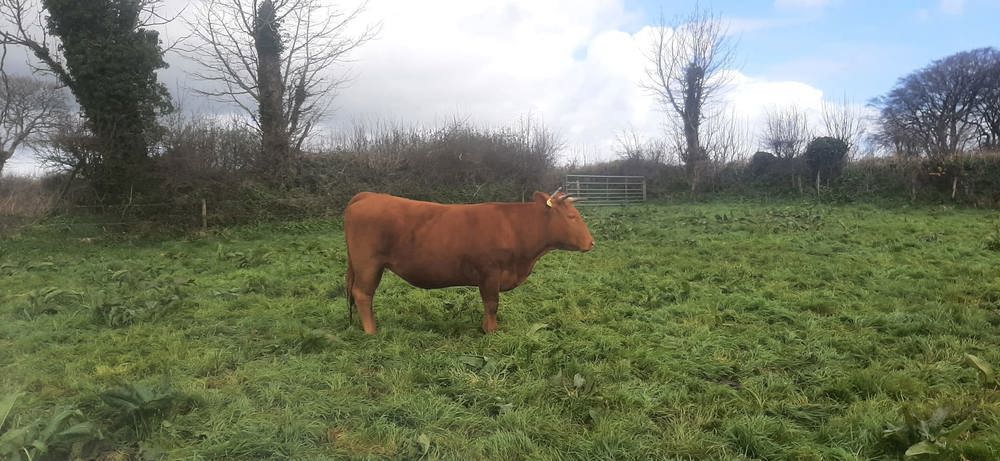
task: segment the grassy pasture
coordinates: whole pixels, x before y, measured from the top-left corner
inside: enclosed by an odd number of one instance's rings
[[[219,229],[208,234],[154,239],[114,236],[75,222],[53,223],[0,241],[0,431],[35,430],[55,418],[64,404],[79,411],[65,421],[86,425],[62,444],[80,453],[101,453],[108,459],[576,459],[900,459],[906,450],[931,452],[914,459],[1000,459],[1000,393],[987,365],[1000,366],[1000,219],[995,212],[929,207],[885,209],[867,205],[715,202],[584,211],[599,246],[589,254],[554,252],[543,258],[525,285],[501,296],[499,333],[487,337],[480,332],[481,306],[475,289],[418,290],[387,273],[375,299],[380,335],[369,338],[347,320],[343,294],[344,242],[338,221],[309,221]],[[61,442],[51,435],[51,453]]]

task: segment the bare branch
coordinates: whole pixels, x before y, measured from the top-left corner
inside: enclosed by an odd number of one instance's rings
[[[280,24],[282,45],[280,72],[284,123],[293,145],[301,145],[312,129],[330,110],[336,90],[349,80],[345,74],[337,75],[337,66],[347,62],[351,52],[375,37],[379,26],[369,26],[356,33],[348,31],[360,19],[366,4],[347,11],[337,10],[318,0],[273,0],[275,24]],[[254,45],[257,14],[262,3],[257,0],[202,0],[189,24],[195,44],[183,48],[184,55],[201,67],[191,75],[205,84],[196,92],[237,106],[258,123],[258,108],[261,103],[259,61]]]
[[[30,146],[44,141],[51,132],[64,124],[69,115],[65,94],[58,90],[58,84],[26,76],[10,76],[0,68],[0,78],[2,82],[0,89],[0,148],[0,172],[7,160],[22,146]],[[0,65],[6,58],[6,45],[3,45],[3,54],[0,58]]]
[[[42,11],[32,6],[29,0],[0,0],[0,44],[26,47],[45,67],[34,70],[53,74],[64,85],[73,88],[75,83],[70,75],[58,58],[58,54],[52,51],[49,44],[50,37],[45,28]]]
[[[845,95],[840,102],[823,101],[821,109],[821,116],[826,136],[841,140],[849,146],[848,158],[855,159],[859,148],[867,133],[867,125],[863,108],[849,100]]]
[[[765,121],[765,131],[760,141],[765,148],[770,149],[776,157],[788,159],[795,158],[801,154],[812,137],[806,113],[796,106],[789,106],[782,109],[771,109],[766,112]]]

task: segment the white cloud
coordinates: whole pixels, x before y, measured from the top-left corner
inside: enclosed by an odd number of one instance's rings
[[[507,124],[530,112],[560,133],[573,150],[589,151],[590,159],[612,157],[615,135],[628,127],[648,136],[663,136],[664,115],[640,86],[646,65],[643,53],[653,29],[646,27],[632,34],[621,30],[628,14],[617,1],[567,2],[512,2],[499,5],[464,1],[446,8],[406,3],[372,12],[384,18],[383,36],[358,53],[355,68],[357,79],[339,96],[336,121],[346,125],[357,119],[385,118],[431,124],[449,120],[456,115],[487,123]],[[737,74],[729,97],[737,112],[757,120],[767,107],[794,103],[818,110],[823,93],[807,84],[795,82],[769,82]]]
[[[771,81],[749,77],[738,72],[731,72],[731,88],[725,97],[726,103],[735,111],[737,115],[749,121],[750,125],[758,128],[762,126],[766,112],[793,106],[805,112],[811,123],[815,124],[819,122],[824,95],[822,91],[805,83],[792,81]]]
[[[334,101],[338,110],[326,123],[332,127],[349,127],[358,120],[381,120],[437,126],[459,116],[481,124],[512,124],[528,113],[562,135],[570,151],[588,151],[590,160],[613,158],[615,134],[630,128],[646,136],[662,136],[665,116],[640,86],[646,64],[643,55],[653,29],[647,27],[631,34],[624,29],[636,20],[620,0],[585,0],[474,2],[451,0],[428,2],[372,0],[366,18],[383,21],[381,37],[358,50],[349,66],[355,78]],[[795,104],[811,113],[819,110],[822,92],[806,83],[790,81],[769,81],[733,72],[732,86],[726,98],[736,114],[758,122],[767,108]],[[183,69],[191,65],[174,56],[169,58],[171,66],[161,77],[175,95],[192,83],[185,81]],[[205,103],[203,99],[182,95],[186,108]],[[229,106],[209,105],[201,108],[210,111],[232,111]],[[169,0],[169,4],[182,4],[181,0]]]
[[[962,15],[964,12],[965,4],[965,0],[941,0],[939,4],[940,10],[945,13],[951,15]]]

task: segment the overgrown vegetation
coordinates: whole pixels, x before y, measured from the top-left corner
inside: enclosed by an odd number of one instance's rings
[[[161,133],[158,117],[172,110],[171,100],[165,86],[157,80],[156,71],[166,67],[158,33],[148,26],[162,19],[156,14],[156,1],[140,0],[106,0],[86,2],[71,0],[43,0],[38,4],[23,0],[10,0],[0,4],[4,27],[0,34],[0,44],[24,47],[41,66],[70,90],[79,106],[97,155],[77,162],[76,169],[86,177],[102,199],[121,203],[146,190],[158,177],[151,171],[151,149]],[[49,45],[58,40],[58,46]]]
[[[232,459],[413,458],[440,459],[997,459],[1000,455],[1000,391],[993,368],[1000,362],[1000,285],[991,240],[1000,225],[992,212],[939,206],[830,205],[800,202],[718,202],[698,205],[654,205],[584,211],[599,247],[586,255],[553,252],[542,259],[526,285],[502,296],[500,333],[486,337],[479,330],[482,311],[475,289],[418,290],[387,274],[375,306],[383,329],[374,339],[347,323],[343,289],[344,244],[339,222],[312,220],[227,228],[206,234],[154,240],[115,234],[69,219],[33,228],[0,243],[0,402],[20,394],[0,426],[3,437],[20,428],[41,428],[66,405],[76,409],[70,425],[92,423],[87,437],[48,446],[94,447],[107,458]],[[93,306],[110,297],[132,307],[158,302],[148,313],[117,326],[93,315]]]

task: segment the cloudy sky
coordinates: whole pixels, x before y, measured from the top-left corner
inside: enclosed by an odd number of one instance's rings
[[[486,125],[508,125],[529,114],[557,132],[567,144],[566,157],[583,156],[592,161],[613,157],[614,138],[621,130],[632,129],[647,136],[662,135],[664,116],[639,86],[646,64],[642,53],[661,14],[669,20],[692,10],[695,2],[634,0],[370,0],[362,21],[381,24],[380,36],[357,51],[342,71],[349,71],[354,78],[338,97],[325,130],[332,131],[373,119],[434,127],[457,117]],[[992,18],[1000,17],[1000,0],[888,0],[877,2],[858,0],[704,0],[700,3],[723,15],[738,43],[737,62],[726,98],[729,109],[754,124],[767,109],[796,104],[815,116],[823,99],[848,99],[862,103],[887,91],[899,77],[947,54],[976,47],[1000,45]],[[190,64],[174,54],[169,56],[171,67],[160,76],[188,112],[224,113],[233,109],[190,96],[189,88],[197,84],[185,76]],[[32,171],[32,159],[21,156],[14,160],[13,170]],[[163,31],[167,39],[184,35],[180,21]],[[180,11],[189,1],[167,0],[167,10]]]

